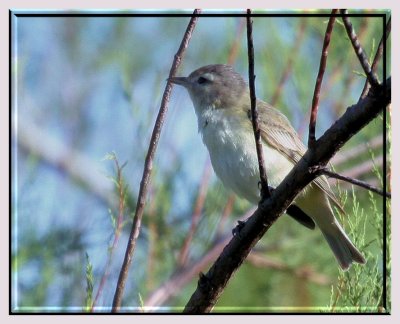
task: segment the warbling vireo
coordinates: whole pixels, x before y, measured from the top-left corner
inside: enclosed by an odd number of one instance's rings
[[[171,82],[185,87],[189,93],[198,119],[198,129],[209,152],[214,171],[226,187],[230,188],[238,195],[257,205],[260,199],[260,193],[258,184],[260,180],[259,168],[251,119],[249,90],[243,78],[228,65],[217,64],[202,67],[194,71],[187,77],[171,77]],[[330,202],[341,208],[325,177],[321,176],[308,185],[296,198],[294,202],[296,208],[291,207],[290,215],[308,227],[313,228],[315,222],[319,227],[332,250],[342,269],[347,270],[353,262],[365,263],[365,259],[352,243],[336,219],[332,210]],[[276,109],[261,100],[257,100],[257,107],[267,176],[270,186],[277,187],[305,152],[306,148],[286,117]]]

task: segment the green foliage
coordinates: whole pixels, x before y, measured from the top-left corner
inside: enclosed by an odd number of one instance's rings
[[[383,240],[383,216],[382,209],[377,206],[382,197],[373,194],[368,192],[370,203],[370,213],[367,213],[361,206],[358,198],[353,187],[350,203],[353,212],[347,216],[347,222],[348,226],[346,230],[354,240],[355,245],[359,247],[361,251],[367,251],[366,256],[367,261],[365,265],[353,265],[349,271],[339,273],[338,279],[338,283],[335,288],[332,287],[330,306],[328,311],[335,312],[370,312],[375,313],[385,311],[382,298],[383,294],[383,289],[388,289],[383,284],[382,254],[383,248],[382,244]],[[367,221],[370,223],[375,231],[367,231]],[[347,199],[346,194],[342,193],[341,198],[344,203]],[[387,270],[390,274],[390,268],[386,263]],[[390,254],[387,254],[387,258],[390,259]]]
[[[336,289],[332,288],[330,307],[330,311],[339,312],[391,312],[391,252],[390,248],[391,244],[391,200],[383,198],[369,191],[367,197],[369,204],[367,209],[361,208],[360,203],[363,199],[361,195],[356,195],[353,187],[351,203],[353,212],[348,218],[348,230],[355,239],[355,243],[361,247],[361,250],[368,250],[367,259],[367,264],[363,266],[357,265],[345,273],[340,273]],[[381,170],[375,163],[375,151],[369,148],[368,152],[373,163],[373,173],[383,188],[383,175]],[[391,126],[387,119],[386,124],[388,135],[388,140],[387,145],[390,157],[391,141]],[[386,247],[386,261],[382,253]],[[385,281],[383,277],[386,273]],[[383,122],[383,118],[379,119]],[[390,159],[388,163],[390,166]]]
[[[86,291],[85,306],[84,311],[89,312],[91,309],[93,302],[93,290],[94,284],[93,271],[93,267],[90,261],[89,256],[86,252],[86,273],[85,271],[86,277]]]
[[[330,311],[335,312],[377,312],[379,302],[382,291],[382,278],[381,271],[378,267],[378,263],[379,257],[369,252],[366,256],[367,261],[366,265],[353,265],[350,270],[344,272],[340,272],[338,278],[338,283],[335,292],[331,294]],[[353,188],[351,201],[352,213],[348,215],[347,222],[348,226],[346,229],[349,235],[353,238],[355,245],[359,247],[361,251],[365,251],[369,244],[376,243],[376,239],[366,242],[366,226],[367,218],[363,208],[361,208]],[[382,220],[382,216],[376,215],[378,219]]]
[[[383,288],[386,289],[386,309],[380,309],[381,311],[385,311],[389,313],[391,312],[391,304],[392,300],[391,296],[392,286],[391,276],[392,272],[391,261],[391,246],[392,242],[391,237],[392,239],[391,232],[391,202],[387,200],[386,209],[386,264],[386,287]]]
[[[144,311],[144,302],[142,297],[140,293],[138,293],[139,307],[142,312]]]

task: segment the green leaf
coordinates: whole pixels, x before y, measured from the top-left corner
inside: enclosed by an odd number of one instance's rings
[[[89,312],[91,309],[93,302],[92,298],[93,294],[94,281],[93,276],[93,267],[90,261],[88,253],[87,252],[85,253],[86,257],[86,295],[85,306],[84,311]]]

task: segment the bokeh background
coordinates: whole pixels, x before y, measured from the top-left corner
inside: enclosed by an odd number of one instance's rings
[[[12,224],[12,309],[24,312],[63,311],[67,312],[106,311],[110,308],[130,229],[149,141],[171,64],[190,18],[181,16],[169,17],[106,16],[48,15],[36,15],[12,17]],[[249,214],[253,207],[226,190],[213,173],[206,150],[197,131],[197,122],[189,96],[182,88],[175,86],[153,166],[152,178],[141,231],[125,291],[123,305],[125,311],[180,311],[196,287],[199,271],[206,272],[230,237],[237,220]],[[320,232],[307,230],[284,214],[259,243],[229,284],[214,311],[242,312],[333,311],[381,311],[384,275],[382,253],[383,231],[382,218],[384,206],[382,197],[340,182],[340,189],[335,189],[345,204],[347,214],[341,219],[346,230],[369,260],[364,267],[357,265],[344,274],[340,271]],[[257,97],[271,103],[285,113],[306,144],[310,108],[328,17],[255,17],[253,25]],[[365,76],[339,19],[334,28],[322,90],[317,126],[317,136],[321,135],[349,106],[357,102],[365,82]],[[198,22],[180,68],[180,75],[186,75],[200,66],[216,63],[231,63],[247,80],[248,69],[245,21],[244,17],[201,17]],[[333,159],[335,170],[381,188],[383,176],[389,181],[390,159],[387,174],[383,174],[383,158],[390,150],[390,122],[380,116],[351,140]],[[351,17],[367,55],[372,59],[383,33],[382,17]],[[383,127],[388,129],[387,152],[383,152]],[[387,43],[387,75],[390,75],[390,36]],[[382,61],[376,71],[382,81]],[[390,219],[390,204],[386,218]]]

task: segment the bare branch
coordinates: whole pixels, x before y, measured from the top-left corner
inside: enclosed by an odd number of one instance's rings
[[[375,72],[378,64],[383,54],[383,45],[385,40],[384,39],[384,34],[381,39],[371,67],[372,71]],[[365,97],[369,89],[370,83],[369,85],[368,78],[365,82],[365,84],[361,94],[360,99]],[[389,36],[391,31],[391,18],[390,16],[386,26],[386,41]]]
[[[255,86],[254,63],[254,49],[252,35],[252,29],[251,10],[247,8],[247,39],[248,47],[249,69],[249,82],[251,105],[251,113],[253,129],[255,137],[256,148],[258,160],[260,177],[261,183],[261,202],[266,198],[270,197],[270,193],[268,185],[268,181],[264,162],[263,151],[261,140],[261,135],[258,122],[258,114],[256,104]]]
[[[372,70],[367,57],[360,43],[350,20],[347,14],[347,10],[342,8],[341,12],[343,16],[342,17],[347,33],[354,49],[362,67],[367,77],[368,82],[374,87],[379,87],[379,82],[373,70]]]
[[[206,274],[201,276],[196,290],[191,297],[184,309],[184,313],[202,313],[211,311],[228,282],[258,241],[268,230],[277,219],[290,205],[298,193],[314,180],[317,174],[309,171],[313,166],[325,166],[337,151],[349,140],[386,108],[390,102],[391,92],[391,79],[389,78],[384,89],[380,87],[371,93],[364,99],[347,109],[343,116],[336,121],[316,142],[314,146],[310,148],[276,189],[272,192],[271,197],[260,203],[256,211],[248,220],[238,235],[234,236],[217,260]]]
[[[349,63],[347,56],[342,55],[335,60],[334,67],[331,72],[327,81],[326,79],[326,84],[325,88],[328,89],[334,88],[336,83],[340,80],[343,84],[344,92],[350,92],[351,84],[358,80],[354,77],[354,73],[346,73],[347,77],[346,77],[345,81],[343,82],[343,69],[341,67],[348,63],[349,66],[348,71],[353,71],[357,68],[359,63],[351,61]],[[368,27],[368,18],[364,18],[361,22],[359,31],[358,36],[360,42],[364,41],[364,40],[367,35]],[[326,91],[321,94],[320,100],[322,100],[330,94],[330,91]],[[342,112],[338,112],[338,108],[343,108],[343,106],[338,104],[335,108],[338,118]],[[346,98],[345,93],[341,97]]]
[[[355,185],[359,186],[376,193],[382,196],[389,198],[391,198],[391,194],[390,192],[386,192],[382,190],[372,186],[369,184],[363,181],[355,179],[345,176],[339,174],[331,171],[325,168],[321,168],[321,173],[330,177],[345,181]]]
[[[169,99],[172,88],[172,83],[168,81],[164,92],[159,112],[155,124],[151,138],[148,151],[145,162],[142,180],[141,179],[139,194],[134,218],[122,267],[119,276],[112,307],[112,312],[117,312],[121,306],[124,289],[130,266],[132,261],[137,239],[139,235],[142,217],[143,215],[146,198],[152,167],[153,159],[155,154],[161,131],[162,126],[167,112]],[[199,9],[195,9],[186,30],[179,48],[174,58],[169,75],[169,80],[175,75],[185,51],[191,38],[194,28],[198,19]]]
[[[330,44],[331,35],[336,18],[336,14],[338,13],[338,9],[333,9],[327,27],[325,34],[320,61],[320,65],[313,96],[312,103],[310,118],[309,129],[308,147],[310,148],[314,145],[316,140],[315,133],[316,122],[318,111],[319,105],[320,93],[323,77],[325,72],[328,53],[329,44]]]

